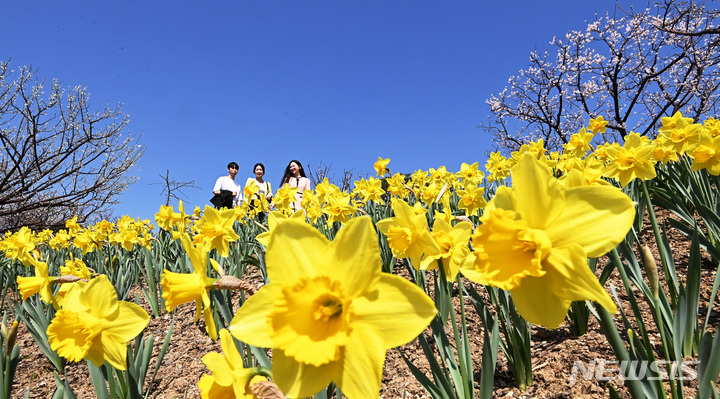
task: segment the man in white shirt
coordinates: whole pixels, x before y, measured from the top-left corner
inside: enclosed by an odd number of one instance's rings
[[[227,167],[228,171],[228,176],[222,176],[217,179],[213,191],[215,195],[211,201],[218,209],[223,207],[230,208],[238,205],[240,201],[242,191],[239,185],[235,183],[235,178],[238,172],[239,167],[237,163],[233,162],[230,162]]]

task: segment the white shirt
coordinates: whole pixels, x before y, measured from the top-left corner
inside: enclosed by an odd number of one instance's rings
[[[237,206],[241,202],[242,192],[241,188],[235,181],[228,176],[220,176],[217,180],[213,189],[213,193],[214,192],[222,190],[226,190],[237,193],[233,199],[233,206]]]

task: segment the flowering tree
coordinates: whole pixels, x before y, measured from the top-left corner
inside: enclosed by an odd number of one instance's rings
[[[486,100],[491,112],[488,123],[481,126],[500,148],[515,150],[524,142],[544,139],[547,149],[558,149],[591,118],[602,116],[609,122],[601,140],[619,142],[631,131],[647,135],[656,132],[660,118],[682,110],[684,115],[697,119],[704,115],[717,113],[718,88],[720,84],[720,31],[718,24],[720,13],[716,10],[708,10],[701,2],[668,0],[640,12],[616,10],[623,17],[596,17],[584,31],[571,31],[562,38],[554,37],[550,44],[555,51],[531,53],[529,66],[510,78],[506,87]]]
[[[90,109],[89,96],[83,86],[64,90],[55,79],[47,89],[43,80],[38,80],[32,68],[22,67],[15,77],[5,61],[0,66],[0,141],[2,148],[0,155],[0,231],[14,230],[24,225],[35,229],[64,227],[65,220],[77,215],[79,221],[86,221],[89,217],[107,214],[118,201],[118,196],[137,180],[127,174],[145,151],[137,143],[137,139],[125,132],[129,119],[118,107],[94,111]]]

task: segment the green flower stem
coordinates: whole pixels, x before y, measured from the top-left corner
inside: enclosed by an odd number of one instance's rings
[[[657,221],[652,204],[646,182],[644,180],[640,180],[644,198],[656,241],[657,246],[660,254],[664,271],[668,277],[670,272],[667,267],[670,263],[670,258],[663,243],[662,237],[660,233]],[[677,307],[677,289],[672,282],[672,279],[666,278],[667,283],[673,310]]]
[[[661,337],[662,346],[664,357],[666,361],[671,360],[670,355],[668,349],[668,344],[666,335],[662,320],[662,316],[660,313],[660,303],[659,298],[655,297],[650,299],[654,302],[653,313],[654,311],[658,330],[659,330]],[[675,386],[675,381],[671,377],[669,380],[671,394],[673,399],[678,399],[683,397],[682,390],[682,384],[680,384],[679,389]]]
[[[600,318],[600,323],[604,333],[617,359],[621,362],[625,361],[630,362],[630,357],[626,349],[623,341],[617,329],[613,319],[609,312],[600,305],[596,308]],[[633,399],[646,398],[646,396],[640,380],[636,379],[626,379],[625,381]],[[663,397],[667,397],[666,396],[663,391]],[[632,372],[632,368],[629,368],[630,372]]]

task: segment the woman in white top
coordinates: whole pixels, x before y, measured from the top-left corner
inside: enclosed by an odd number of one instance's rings
[[[253,169],[253,173],[255,174],[255,178],[251,177],[247,179],[244,187],[248,187],[253,184],[258,186],[258,190],[257,195],[264,195],[269,202],[273,196],[270,184],[269,182],[262,180],[265,173],[265,166],[261,163],[256,163]]]
[[[300,162],[296,160],[292,160],[285,169],[284,175],[280,183],[280,187],[287,183],[291,187],[297,187],[298,190],[295,196],[297,200],[291,204],[293,210],[299,210],[301,207],[301,201],[303,197],[303,191],[310,188],[311,184],[309,179],[308,179]]]

